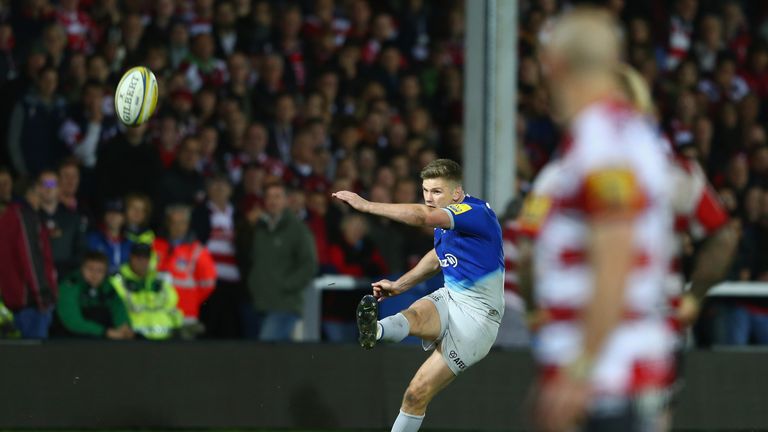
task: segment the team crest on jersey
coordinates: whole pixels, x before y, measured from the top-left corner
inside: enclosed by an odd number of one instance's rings
[[[634,174],[629,169],[606,169],[590,173],[587,177],[585,184],[586,205],[588,210],[595,211],[636,209],[642,206],[643,199],[638,187]]]
[[[471,210],[472,208],[470,205],[466,204],[452,204],[447,206],[447,207],[453,214],[458,215],[466,212]]]
[[[519,220],[522,229],[526,231],[538,232],[548,215],[552,206],[552,200],[545,196],[532,194],[525,200]]]

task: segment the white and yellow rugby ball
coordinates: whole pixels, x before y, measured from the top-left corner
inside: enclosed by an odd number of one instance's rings
[[[144,123],[151,118],[157,106],[158,92],[158,87],[156,78],[152,71],[145,67],[134,67],[125,72],[117,86],[115,94],[115,108],[117,116],[122,123],[129,126],[136,126]]]

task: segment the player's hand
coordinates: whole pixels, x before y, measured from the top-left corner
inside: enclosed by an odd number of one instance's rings
[[[396,296],[402,292],[401,288],[396,287],[395,282],[385,279],[372,283],[374,297],[379,301],[381,301],[388,297]]]
[[[332,194],[332,196],[340,200],[345,202],[349,205],[356,210],[363,212],[367,212],[370,204],[370,202],[364,199],[357,194],[353,192],[347,191],[339,191]]]
[[[681,298],[681,302],[677,309],[677,317],[681,324],[685,327],[692,325],[696,320],[700,311],[699,301],[690,293],[686,293]]]
[[[562,373],[551,382],[542,385],[536,389],[534,411],[534,420],[538,430],[552,432],[569,431],[579,424],[585,416],[589,400],[589,389],[587,381],[574,379],[567,374]]]

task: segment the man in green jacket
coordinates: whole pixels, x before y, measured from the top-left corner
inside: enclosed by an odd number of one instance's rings
[[[307,226],[287,208],[287,196],[285,187],[281,184],[272,184],[265,187],[265,211],[254,221],[252,241],[247,260],[249,265],[247,282],[255,314],[245,314],[244,326],[245,334],[248,338],[264,341],[290,341],[294,329],[300,318],[303,307],[304,290],[308,287],[317,270],[317,255],[313,237]]]
[[[80,269],[66,277],[60,285],[60,292],[57,304],[57,314],[60,326],[60,334],[69,336],[119,339],[131,339],[135,336],[131,329],[126,308],[107,277],[108,258],[101,252],[93,251],[86,253]]]
[[[158,340],[168,339],[175,335],[180,328],[183,320],[182,312],[177,308],[178,302],[178,293],[168,279],[160,278],[150,264],[151,249],[149,245],[142,243],[134,243],[131,249],[131,253],[128,263],[120,267],[120,272],[111,278],[112,284],[127,308],[133,331],[147,339]]]

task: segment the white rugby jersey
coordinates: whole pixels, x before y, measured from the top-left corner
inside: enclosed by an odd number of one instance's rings
[[[694,241],[700,241],[710,236],[723,227],[729,221],[727,212],[719,200],[716,193],[707,180],[705,173],[696,162],[680,157],[672,159],[670,171],[672,179],[672,207],[675,219],[674,228],[676,235],[676,240],[673,246],[673,255],[666,282],[665,288],[669,301],[669,324],[677,331],[682,330],[676,311],[680,303],[680,298],[684,291],[685,282],[680,263],[684,234],[690,235]]]
[[[575,360],[581,352],[581,311],[593,293],[593,272],[588,263],[587,246],[591,218],[603,212],[626,213],[634,223],[634,261],[625,288],[625,319],[606,340],[602,352],[596,360],[592,378],[593,387],[598,393],[627,394],[651,385],[661,385],[668,370],[673,337],[664,319],[664,306],[667,300],[663,287],[669,266],[673,235],[668,158],[659,147],[656,133],[644,117],[625,105],[614,102],[600,102],[585,108],[574,120],[566,147],[560,159],[551,163],[542,171],[524,207],[520,222],[524,231],[536,235],[534,258],[537,304],[550,318],[541,327],[534,348],[536,357],[544,369],[556,369]]]

